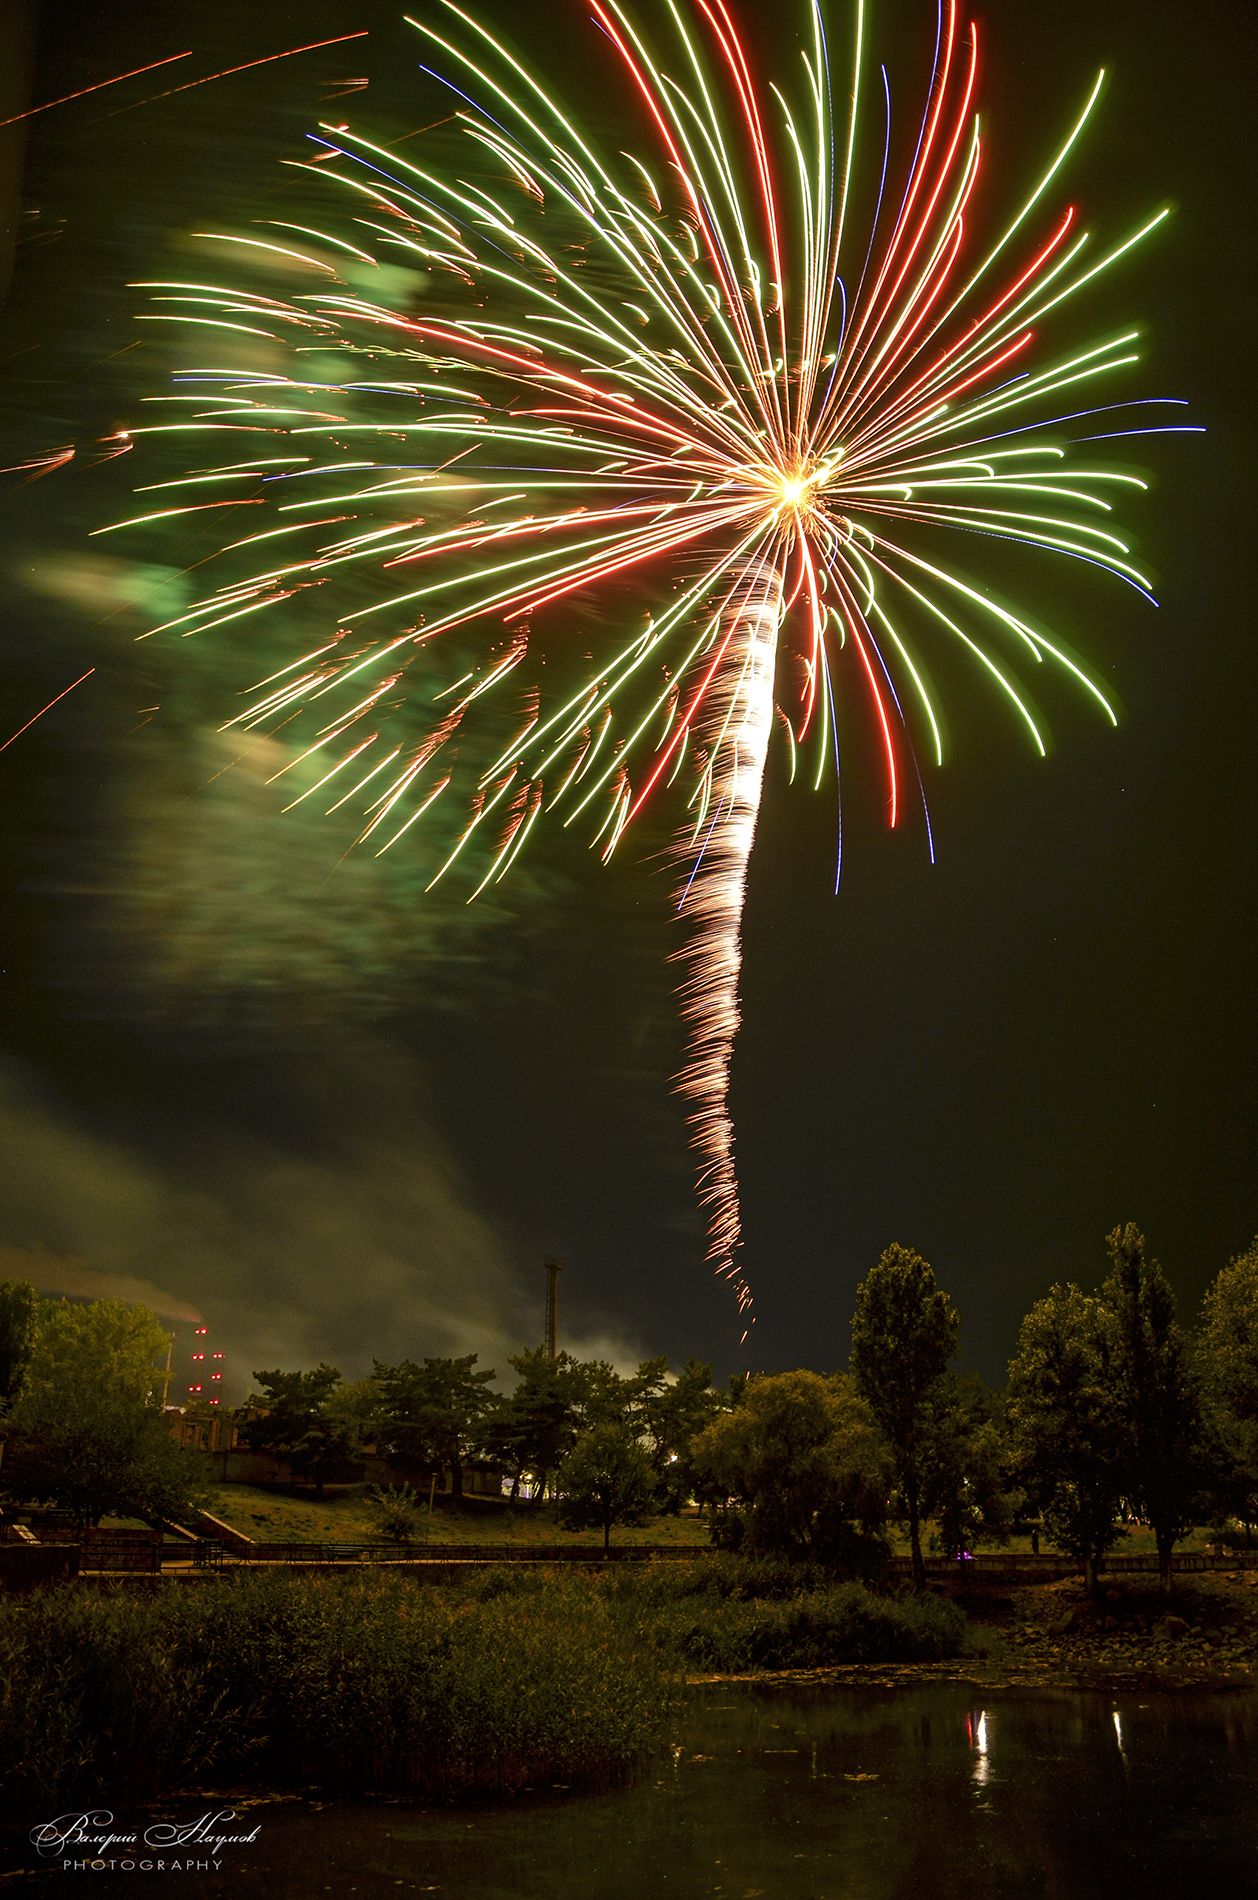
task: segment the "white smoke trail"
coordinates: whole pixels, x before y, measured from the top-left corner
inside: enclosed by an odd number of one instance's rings
[[[690,866],[679,903],[693,921],[688,940],[675,956],[687,969],[678,994],[688,1032],[687,1057],[676,1083],[688,1103],[692,1145],[698,1157],[697,1193],[709,1219],[708,1258],[717,1274],[731,1282],[744,1323],[743,1342],[754,1322],[752,1293],[738,1263],[741,1222],[729,1097],[732,1050],[740,1019],[741,928],[748,865],[759,810],[773,713],[776,655],[783,614],[782,579],[776,567],[764,561],[728,610],[732,620],[727,653],[708,696],[708,796],[697,831],[686,834],[686,861]]]

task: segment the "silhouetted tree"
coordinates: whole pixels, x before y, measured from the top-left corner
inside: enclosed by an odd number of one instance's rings
[[[1139,1514],[1153,1528],[1163,1590],[1170,1590],[1173,1546],[1192,1529],[1206,1505],[1210,1471],[1197,1380],[1175,1312],[1174,1296],[1160,1264],[1147,1257],[1144,1235],[1129,1222],[1106,1237],[1112,1265],[1101,1295],[1114,1316],[1118,1345],[1117,1368],[1124,1418],[1124,1490]]]
[[[691,1456],[694,1442],[721,1409],[722,1399],[712,1386],[712,1366],[691,1358],[676,1376],[670,1374],[667,1359],[662,1356],[642,1362],[629,1384],[627,1419],[647,1445],[656,1477],[656,1494],[661,1510],[676,1511],[694,1493],[698,1480]]]
[[[0,1282],[0,1413],[16,1393],[33,1346],[38,1295],[33,1285],[26,1282]]]
[[[937,1521],[937,1544],[944,1556],[957,1557],[985,1545],[1006,1543],[1013,1520],[1018,1494],[1011,1475],[1010,1452],[999,1399],[978,1375],[962,1376],[948,1373],[930,1390],[924,1405],[922,1472],[924,1515]]]
[[[532,1473],[539,1487],[543,1487],[573,1446],[578,1428],[578,1403],[582,1371],[570,1355],[562,1352],[552,1359],[543,1346],[512,1357],[509,1362],[517,1376],[513,1392],[496,1397],[482,1431],[485,1452],[511,1482],[511,1500],[517,1499],[524,1473]]]
[[[338,1369],[324,1362],[311,1371],[255,1371],[253,1375],[261,1390],[252,1402],[262,1408],[259,1415],[246,1418],[239,1429],[251,1448],[270,1451],[284,1459],[297,1477],[311,1481],[320,1498],[328,1481],[346,1477],[354,1471],[352,1435],[344,1418],[338,1414],[332,1401],[342,1379]]]
[[[421,1365],[408,1360],[391,1367],[375,1361],[374,1374],[381,1393],[379,1420],[382,1445],[394,1455],[431,1473],[449,1469],[452,1496],[463,1496],[463,1462],[480,1451],[484,1424],[494,1399],[487,1388],[496,1375],[492,1370],[476,1371],[477,1353],[458,1358],[426,1358]]]

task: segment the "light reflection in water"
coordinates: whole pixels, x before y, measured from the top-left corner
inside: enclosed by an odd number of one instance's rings
[[[990,1770],[987,1711],[983,1709],[976,1712],[967,1712],[965,1723],[967,1739],[974,1758],[971,1769],[971,1778],[976,1787],[986,1787],[990,1777]]]

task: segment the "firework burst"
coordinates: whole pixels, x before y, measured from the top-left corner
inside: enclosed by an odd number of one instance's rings
[[[414,22],[450,103],[465,161],[404,156],[343,125],[321,127],[304,166],[340,204],[334,214],[198,235],[226,270],[154,286],[149,321],[178,324],[197,355],[175,374],[175,420],[152,425],[221,451],[120,528],[221,509],[262,509],[267,520],[225,544],[233,576],[159,633],[249,632],[294,601],[326,630],[252,690],[232,726],[288,734],[292,799],[358,813],[357,844],[388,852],[442,802],[466,800],[453,848],[434,859],[431,882],[471,865],[472,896],[508,873],[544,812],[587,823],[607,859],[647,803],[670,792],[686,809],[678,905],[688,920],[681,994],[689,1041],[683,1074],[715,1271],[731,1282],[746,1329],[753,1303],[742,1265],[729,1093],[745,882],[775,719],[783,728],[791,775],[837,773],[836,698],[866,699],[885,759],[889,823],[899,823],[919,750],[942,763],[940,726],[917,649],[935,637],[962,648],[1042,753],[1045,743],[1018,669],[1053,660],[1114,720],[1104,692],[1060,645],[929,551],[921,526],[969,530],[1088,562],[1146,594],[1150,586],[1109,524],[1115,497],[1138,478],[1098,464],[1091,441],[1160,427],[1110,388],[1137,358],[1133,329],[1054,354],[1045,324],[1164,218],[1099,248],[1051,190],[1101,93],[1102,74],[1037,185],[993,244],[977,243],[966,216],[985,158],[975,102],[979,36],[945,0],[912,163],[896,182],[887,72],[868,70],[864,0],[833,7],[850,42],[835,85],[824,15],[814,6],[786,89],[762,82],[725,0],[663,0],[659,52],[618,0],[593,0],[592,57],[607,59],[640,112],[642,149],[612,153],[491,30],[451,0]],[[598,595],[622,616],[621,640],[602,640],[576,694],[550,699],[525,664],[541,623],[580,633]],[[1061,433],[1108,407],[1125,412],[1117,427]],[[397,295],[400,264],[429,287]]]

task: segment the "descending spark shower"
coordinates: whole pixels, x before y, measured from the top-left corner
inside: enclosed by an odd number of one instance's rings
[[[1125,544],[1103,523],[1132,474],[1096,466],[1095,441],[1168,429],[1113,387],[1137,357],[1134,329],[1040,357],[1042,325],[1162,221],[1164,211],[1105,249],[1094,245],[1073,208],[1045,202],[1101,93],[1102,74],[1034,189],[990,244],[966,220],[985,156],[975,102],[979,35],[948,0],[937,11],[933,67],[908,124],[916,149],[900,184],[888,73],[871,65],[863,0],[812,8],[795,65],[795,93],[763,82],[725,0],[664,0],[655,10],[663,53],[619,0],[592,0],[591,60],[604,58],[640,114],[642,149],[612,153],[485,24],[447,0],[439,16],[412,21],[448,107],[441,161],[401,155],[340,124],[321,127],[302,166],[340,205],[330,220],[200,233],[229,273],[146,286],[204,354],[177,371],[174,396],[189,418],[156,428],[237,438],[225,455],[169,483],[169,502],[118,527],[230,505],[270,509],[266,527],[226,546],[249,566],[163,629],[186,635],[272,613],[294,597],[325,613],[325,632],[253,689],[231,726],[272,732],[310,718],[282,767],[302,799],[362,813],[355,842],[386,852],[444,799],[467,797],[453,849],[436,853],[432,881],[474,862],[472,897],[508,873],[544,810],[593,817],[594,842],[608,858],[648,799],[680,783],[686,1097],[713,1269],[733,1286],[746,1338],[754,1304],[742,1261],[728,1083],[738,1004],[744,888],[775,722],[792,775],[838,773],[838,707],[847,693],[867,701],[884,757],[890,824],[921,785],[916,746],[942,764],[943,743],[918,642],[956,643],[1042,751],[1046,748],[1013,662],[1058,662],[1114,721],[1103,691],[1059,644],[952,567],[937,565],[920,526],[963,530],[1088,562],[1147,594]],[[569,697],[519,685],[536,626],[559,614],[570,645],[598,592],[625,629]],[[839,15],[847,45],[836,79],[828,35]],[[289,285],[249,289],[260,263]]]

